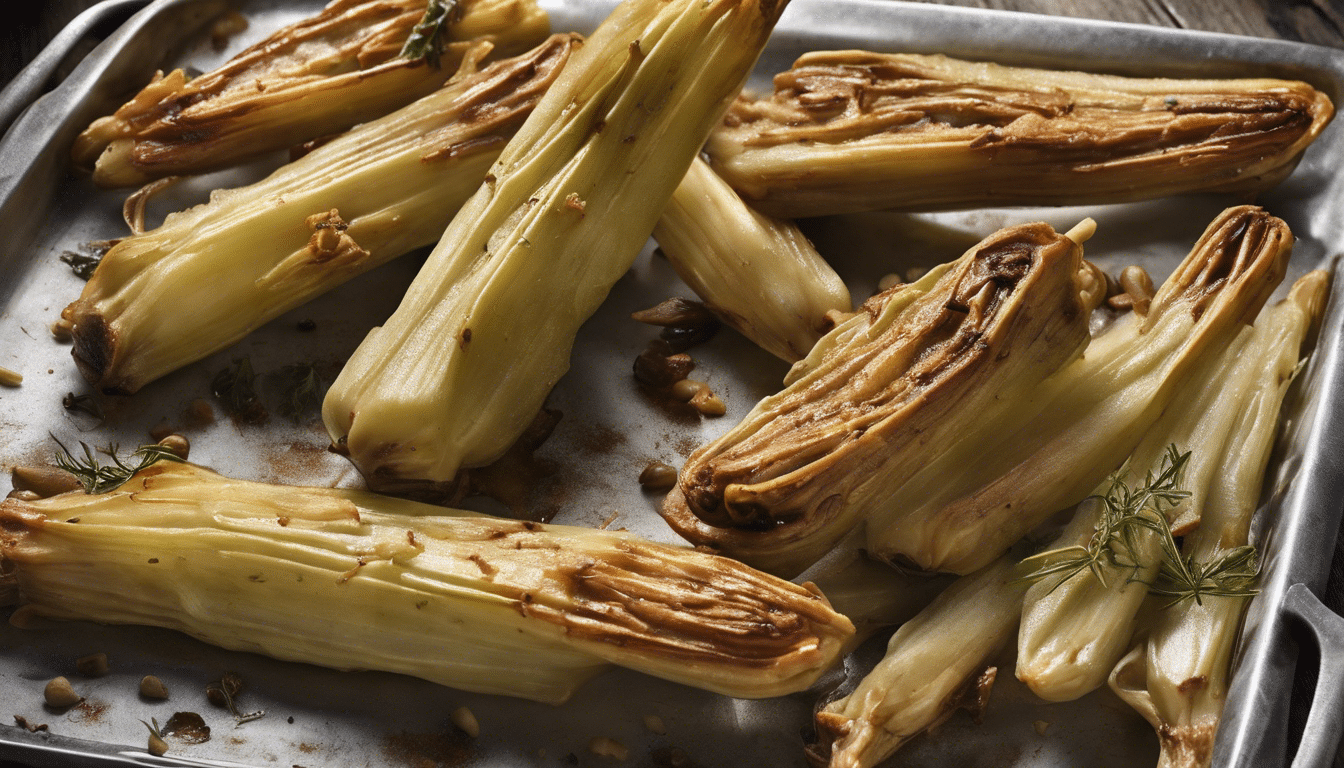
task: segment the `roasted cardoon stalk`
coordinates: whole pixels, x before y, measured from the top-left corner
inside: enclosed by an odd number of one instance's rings
[[[1241,575],[1246,583],[1252,582],[1255,565],[1246,548],[1252,516],[1260,499],[1264,473],[1275,436],[1282,399],[1297,369],[1300,346],[1322,314],[1329,280],[1325,273],[1313,272],[1296,282],[1287,300],[1266,311],[1257,322],[1245,354],[1245,365],[1255,379],[1255,390],[1239,414],[1236,426],[1222,447],[1218,481],[1211,487],[1200,525],[1183,539],[1187,570],[1195,575],[1197,589],[1170,590],[1164,607],[1158,610],[1150,633],[1116,666],[1109,685],[1156,728],[1161,744],[1160,767],[1191,768],[1210,765],[1217,728],[1226,695],[1231,662],[1243,612],[1250,598],[1246,591],[1218,590],[1213,576]],[[1182,590],[1185,599],[1169,604]]]
[[[963,705],[982,710],[998,671],[989,662],[1009,642],[1020,618],[1021,596],[1026,587],[1014,579],[1014,562],[1006,557],[979,572],[958,579],[921,612],[899,628],[889,641],[885,657],[849,695],[828,704],[816,715],[818,742],[808,749],[813,764],[835,768],[866,768],[880,763],[910,739],[937,726]]]
[[[950,576],[920,574],[897,570],[884,563],[873,560],[858,550],[841,547],[795,579],[799,583],[812,583],[825,595],[833,609],[847,617],[855,626],[855,635],[850,639],[846,651],[857,647],[879,630],[899,625],[916,615],[953,582]]]
[[[587,678],[609,663],[736,697],[767,697],[804,689],[835,661],[854,627],[814,590],[767,576],[725,558],[644,541],[628,534],[501,519],[352,491],[267,485],[228,479],[190,464],[162,462],[142,470],[118,490],[96,495],[75,492],[30,502],[8,499],[0,503],[0,592],[20,598],[15,623],[38,617],[169,627],[222,647],[343,669],[371,669],[409,674],[454,687],[559,703]]]
[[[844,283],[794,224],[762,215],[749,207],[704,161],[697,159],[669,202],[652,234],[678,275],[720,319],[769,352],[791,364],[804,357],[831,324],[827,313],[852,311],[851,297]]]
[[[63,314],[73,327],[75,361],[89,381],[106,392],[133,393],[148,382],[232,344],[271,319],[392,258],[434,242],[457,209],[473,193],[510,136],[520,126],[578,44],[578,35],[557,35],[527,54],[495,63],[478,72],[464,71],[444,88],[388,116],[356,128],[250,186],[215,192],[208,203],[168,216],[162,226],[121,240],[105,255],[80,296]],[[468,71],[489,48],[485,43],[466,59]]]
[[[513,56],[539,44],[549,32],[548,16],[531,0],[345,0],[334,0],[318,15],[285,28],[238,54],[222,67],[190,80],[181,69],[157,78],[112,115],[98,119],[78,137],[71,152],[77,166],[93,167],[97,184],[112,187],[140,185],[157,178],[203,172],[342,131],[395,110],[439,88],[456,69],[474,40],[493,42],[496,57]],[[411,36],[428,8],[442,7],[442,30],[422,40],[425,30]]]
[[[1092,340],[1085,355],[1027,393],[992,441],[975,446],[974,453],[950,451],[933,455],[868,523],[868,549],[877,556],[914,563],[922,569],[966,573],[984,566],[1054,513],[1081,501],[1129,456],[1152,425],[1210,357],[1216,357],[1256,315],[1284,275],[1293,239],[1285,223],[1252,206],[1225,210],[1208,228],[1183,262],[1156,293],[1146,314],[1131,313]]]
[[[1305,83],[1270,79],[1212,80],[1144,79],[1009,67],[930,56],[837,51],[807,53],[776,79],[774,96],[763,100],[739,99],[707,146],[717,171],[753,205],[775,216],[796,217],[891,208],[922,210],[1001,205],[1124,202],[1199,191],[1256,192],[1284,179],[1333,115],[1331,100]]]
[[[1266,362],[1244,354],[1253,329],[1246,327],[1218,356],[1209,358],[1192,377],[1193,384],[1183,389],[1135,450],[1123,468],[1080,505],[1071,523],[1049,550],[1023,563],[1042,577],[1025,595],[1015,674],[1041,698],[1051,701],[1072,701],[1105,684],[1112,669],[1130,647],[1137,614],[1163,563],[1163,525],[1169,530],[1178,516],[1196,526],[1210,489],[1220,478],[1220,450],[1258,383]]]
[[[972,248],[956,262],[936,268],[912,285],[893,288],[868,300],[857,315],[820,340],[781,393],[763,399],[743,421],[719,439],[696,451],[687,461],[661,512],[675,530],[696,544],[709,546],[772,572],[792,576],[826,553],[842,536],[891,502],[891,496],[931,455],[951,444],[974,442],[982,429],[992,434],[996,415],[1009,408],[1080,352],[1087,342],[1089,309],[1082,297],[1082,246],[1040,222],[1000,230]]]
[[[362,342],[326,396],[323,415],[332,438],[376,488],[452,480],[459,468],[487,464],[502,454],[534,418],[550,390],[567,369],[576,332],[636,257],[712,126],[747,76],[785,3],[773,0],[627,0],[608,17],[575,55],[490,172],[480,190],[459,212],[391,318]]]

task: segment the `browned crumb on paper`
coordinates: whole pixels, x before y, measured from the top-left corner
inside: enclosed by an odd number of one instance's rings
[[[17,726],[22,728],[31,733],[48,730],[48,725],[44,723],[38,724],[33,723],[28,720],[24,716],[15,714],[13,717]]]
[[[443,732],[415,733],[403,731],[385,736],[382,746],[384,755],[396,763],[411,768],[455,768],[466,765],[473,756],[469,737],[458,731],[452,730]]]

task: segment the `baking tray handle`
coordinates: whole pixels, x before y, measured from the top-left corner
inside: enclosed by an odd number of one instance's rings
[[[0,93],[0,137],[4,134],[27,107],[45,92],[61,65],[81,41],[110,20],[119,19],[118,24],[148,4],[151,0],[106,0],[84,11],[58,33],[30,64],[23,69]]]
[[[1309,627],[1318,644],[1320,652],[1320,667],[1309,714],[1292,768],[1323,768],[1332,764],[1344,730],[1344,618],[1327,608],[1305,584],[1299,583],[1289,588],[1283,602],[1283,611]]]

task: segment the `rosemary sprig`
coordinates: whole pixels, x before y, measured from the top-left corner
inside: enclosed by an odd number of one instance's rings
[[[461,0],[429,0],[424,15],[411,31],[399,55],[413,61],[423,59],[436,69],[440,67],[440,59],[446,27],[460,19],[463,12]]]
[[[56,439],[57,445],[61,448],[55,460],[58,467],[75,476],[88,494],[104,493],[118,488],[138,472],[162,460],[180,461],[181,460],[169,447],[155,444],[141,446],[133,452],[129,460],[123,460],[117,454],[118,446],[114,443],[102,451],[112,460],[110,465],[101,464],[89,444],[81,442],[83,457],[75,457],[63,443]]]
[[[1131,570],[1130,580],[1136,580],[1141,568],[1138,537],[1144,529],[1157,535],[1161,551],[1159,573],[1148,589],[1153,594],[1172,597],[1167,608],[1189,598],[1201,603],[1204,596],[1250,596],[1258,593],[1253,586],[1258,575],[1255,563],[1255,549],[1248,546],[1235,548],[1204,564],[1182,554],[1167,518],[1168,512],[1191,494],[1179,486],[1190,454],[1169,445],[1156,474],[1148,470],[1142,483],[1133,489],[1123,482],[1129,467],[1123,467],[1112,476],[1106,494],[1090,498],[1101,504],[1101,516],[1087,544],[1051,550],[1023,560],[1020,567],[1029,571],[1020,581],[1036,581],[1053,576],[1059,576],[1051,590],[1085,571],[1090,571],[1103,587],[1107,586],[1104,565]]]
[[[1202,606],[1202,597],[1249,597],[1259,593],[1256,584],[1259,574],[1255,547],[1239,546],[1223,552],[1207,563],[1200,563],[1192,557],[1164,557],[1158,577],[1150,589],[1151,594],[1173,598],[1165,607],[1169,607],[1187,599],[1193,599]]]
[[[1127,464],[1111,476],[1107,493],[1086,500],[1101,505],[1101,516],[1087,544],[1072,546],[1044,552],[1023,560],[1021,565],[1030,571],[1020,580],[1033,582],[1056,575],[1060,576],[1052,589],[1084,571],[1090,571],[1102,585],[1107,586],[1103,564],[1132,569],[1135,574],[1139,571],[1137,534],[1141,528],[1152,528],[1152,518],[1158,518],[1165,524],[1165,511],[1175,506],[1191,494],[1180,487],[1181,478],[1190,453],[1181,454],[1173,444],[1168,449],[1156,475],[1150,469],[1141,484],[1132,488],[1123,482],[1129,470]]]

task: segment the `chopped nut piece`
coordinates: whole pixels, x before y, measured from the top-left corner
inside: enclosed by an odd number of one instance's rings
[[[589,742],[589,750],[594,754],[599,756],[610,757],[620,761],[627,759],[629,752],[628,748],[619,742],[608,737],[596,737]]]
[[[72,337],[73,325],[67,320],[61,319],[51,323],[50,330],[55,340],[62,343],[71,341]]]
[[[673,384],[671,392],[674,397],[683,401],[690,401],[701,392],[707,389],[706,383],[698,380],[688,379],[684,379]]]
[[[146,698],[160,700],[168,698],[168,692],[165,686],[160,679],[152,675],[148,675],[143,677],[140,682],[139,689],[140,695]]]
[[[12,471],[12,483],[15,490],[32,491],[39,498],[45,498],[81,488],[80,480],[72,474],[56,467],[41,466],[37,467],[15,467]]]
[[[695,368],[691,356],[684,354],[665,355],[654,349],[647,349],[636,358],[634,365],[634,374],[637,381],[646,386],[657,388],[670,386],[683,379]]]
[[[159,440],[158,444],[167,448],[175,455],[183,460],[187,460],[190,452],[190,442],[186,437],[180,434],[170,434]]]
[[[678,474],[675,468],[660,461],[651,461],[641,473],[638,480],[643,489],[654,491],[662,491],[670,489],[675,485]]]
[[[205,398],[196,398],[191,403],[187,410],[187,414],[193,424],[200,426],[205,426],[215,423],[215,416],[212,405]]]
[[[705,416],[723,416],[726,412],[726,404],[705,385],[690,398],[690,404]]]
[[[13,387],[19,387],[23,380],[22,374],[0,366],[0,386]]]
[[[79,658],[76,662],[76,669],[81,676],[91,678],[105,676],[109,670],[107,654],[101,652]]]
[[[1147,316],[1155,290],[1152,279],[1142,267],[1136,265],[1132,265],[1125,268],[1120,274],[1119,281],[1120,285],[1131,299],[1133,310],[1141,316]]]
[[[471,738],[478,738],[480,734],[480,729],[478,721],[473,712],[465,706],[460,706],[451,713],[450,719],[453,724]]]
[[[79,696],[73,689],[68,679],[62,676],[58,676],[47,683],[44,690],[44,699],[47,705],[56,708],[66,708],[83,701],[83,697]]]

